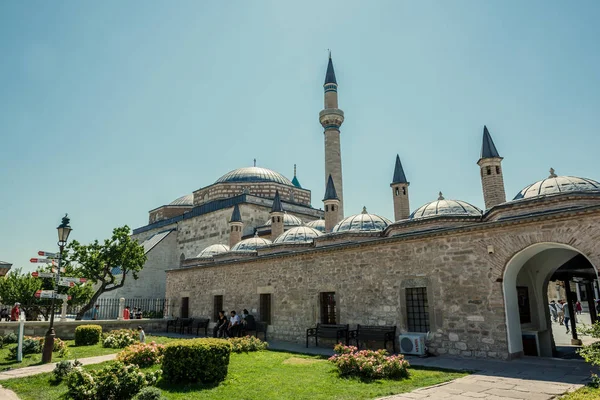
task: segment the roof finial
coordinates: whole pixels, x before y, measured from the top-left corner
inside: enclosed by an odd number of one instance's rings
[[[549,178],[554,178],[558,176],[555,173],[555,171],[551,166],[550,171],[549,169],[550,174]]]
[[[440,190],[438,200],[443,200],[445,199],[441,191]]]
[[[329,48],[328,51],[330,60],[332,58],[331,51]]]
[[[362,214],[367,214],[368,213],[366,207],[367,206],[363,206]]]
[[[257,161],[255,157],[253,161],[254,161],[254,167],[256,167],[256,161]]]
[[[294,164],[294,175],[292,176],[296,177],[296,164]]]

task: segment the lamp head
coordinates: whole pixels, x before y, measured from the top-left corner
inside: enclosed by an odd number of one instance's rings
[[[57,227],[59,244],[63,245],[66,243],[70,233],[72,229],[69,224],[70,223],[70,219],[68,218],[68,214],[65,214],[60,225]]]

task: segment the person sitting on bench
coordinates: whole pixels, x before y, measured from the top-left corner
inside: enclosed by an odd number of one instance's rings
[[[217,319],[216,324],[213,329],[213,337],[216,338],[220,338],[225,337],[228,324],[228,321],[225,315],[225,311],[220,311],[219,314],[218,321]]]
[[[239,317],[233,309],[230,314],[231,315],[230,320],[228,327],[228,337],[237,337],[239,332],[240,326],[240,319]]]

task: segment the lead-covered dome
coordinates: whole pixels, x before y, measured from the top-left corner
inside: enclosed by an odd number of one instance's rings
[[[239,242],[231,248],[231,251],[254,251],[260,248],[268,246],[272,243],[270,240],[262,238],[256,236],[251,238],[243,240]]]
[[[593,191],[600,191],[600,183],[591,179],[568,176],[556,176],[554,169],[551,168],[549,177],[534,183],[524,188],[515,196],[513,200],[523,199],[547,195],[568,192]]]
[[[302,226],[303,222],[297,217],[293,215],[285,213],[283,217],[284,226]],[[263,226],[269,226],[272,224],[272,220],[270,217],[265,223]]]
[[[314,238],[322,235],[321,232],[313,228],[305,226],[300,226],[291,229],[278,236],[273,243],[286,243],[290,244],[297,243],[297,244],[313,242]]]
[[[237,169],[229,172],[218,179],[215,183],[252,182],[273,182],[293,186],[292,182],[287,178],[281,174],[269,169],[255,166],[253,167],[246,167]]]
[[[197,256],[197,258],[209,258],[217,254],[228,252],[230,250],[229,246],[222,244],[215,244],[209,246],[200,252]]]
[[[420,207],[409,216],[409,219],[416,219],[439,216],[455,216],[459,217],[474,216],[481,216],[482,212],[480,209],[466,202],[459,200],[449,200],[444,198],[441,192],[439,194],[438,200],[428,203]]]
[[[171,206],[193,206],[193,201],[194,197],[193,194],[189,194],[178,198],[170,203],[168,204]]]
[[[381,231],[391,224],[392,222],[386,218],[373,214],[369,214],[366,209],[364,206],[362,213],[345,218],[333,227],[332,233],[338,232],[361,231],[365,232]]]
[[[325,233],[325,221],[322,219],[318,219],[320,220],[316,220],[306,223],[306,226],[317,230],[323,233]]]

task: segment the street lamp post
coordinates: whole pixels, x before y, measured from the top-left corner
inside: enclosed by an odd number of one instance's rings
[[[60,250],[59,255],[58,269],[54,285],[54,294],[51,301],[51,306],[50,325],[45,337],[42,358],[42,363],[47,363],[51,362],[55,336],[54,325],[54,315],[55,301],[58,288],[58,282],[60,278],[61,266],[62,268],[63,251],[70,233],[72,229],[69,224],[70,220],[66,213],[60,225],[57,227],[58,233],[58,245]]]

